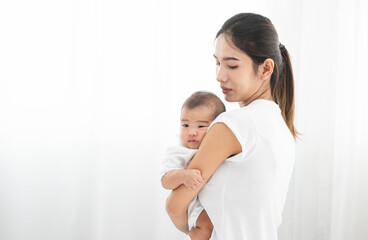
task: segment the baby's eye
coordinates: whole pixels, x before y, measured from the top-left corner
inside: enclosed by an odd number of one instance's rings
[[[189,127],[189,126],[190,125],[186,124],[181,125],[186,128]]]
[[[208,126],[201,126],[203,125],[199,126],[199,128],[204,128]]]

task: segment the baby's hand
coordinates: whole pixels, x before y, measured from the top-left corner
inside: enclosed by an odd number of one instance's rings
[[[192,190],[196,190],[199,187],[203,180],[201,176],[201,172],[199,170],[195,169],[188,169],[190,170],[185,170],[185,171],[183,179],[183,184],[188,188]]]

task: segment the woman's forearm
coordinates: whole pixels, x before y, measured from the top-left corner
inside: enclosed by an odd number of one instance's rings
[[[184,233],[189,234],[188,219],[187,211],[180,212],[176,211],[175,205],[174,207],[172,199],[170,199],[171,195],[170,195],[167,200],[166,205],[166,210],[171,220],[177,229],[183,232]]]
[[[185,169],[176,169],[168,172],[163,176],[161,180],[162,186],[166,189],[171,190],[175,189],[181,185],[183,184],[183,180],[185,171]]]
[[[187,214],[187,210],[191,201],[207,182],[212,175],[225,159],[232,155],[240,153],[242,149],[236,137],[227,126],[222,123],[216,123],[209,130],[201,144],[201,145],[196,154],[186,169],[198,169],[202,174],[203,181],[199,184],[198,188],[194,190],[190,190],[183,185],[172,191],[166,202],[166,210],[175,226],[182,232],[188,233]]]
[[[183,185],[178,188],[172,191],[172,192],[167,199],[166,204],[166,210],[170,218],[175,226],[181,231],[185,233],[189,233],[188,220],[187,210],[191,201],[195,196],[197,192],[197,191],[190,190]]]
[[[191,201],[196,195],[200,189],[204,186],[207,181],[205,178],[197,190],[190,190],[183,185],[172,191],[172,192],[167,199],[166,204],[166,210],[172,221],[177,228],[181,231],[185,233],[189,233],[188,224],[188,219],[187,210]]]

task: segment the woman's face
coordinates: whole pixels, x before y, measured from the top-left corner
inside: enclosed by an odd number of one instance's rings
[[[259,74],[254,71],[252,60],[249,56],[233,45],[230,39],[221,34],[216,41],[216,47],[214,56],[216,60],[216,69],[217,81],[221,82],[221,87],[227,101],[232,102],[239,102],[241,106],[246,105],[246,103],[258,98],[260,91],[262,91],[262,84],[263,82],[259,76]]]

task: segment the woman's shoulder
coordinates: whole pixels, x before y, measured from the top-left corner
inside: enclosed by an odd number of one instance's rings
[[[257,133],[257,128],[252,117],[251,110],[246,107],[236,109],[225,112],[219,115],[213,122],[211,126],[217,123],[224,123],[227,127],[235,136],[240,145],[242,150],[240,154],[235,155],[226,161],[233,162],[238,162],[243,160],[247,156],[251,153],[256,143],[258,134]]]
[[[236,109],[221,113],[216,119],[212,122],[210,127],[217,123],[223,123],[237,136],[239,141],[245,137],[242,135],[256,135],[257,129],[254,119],[252,115],[251,110],[246,107]]]
[[[242,107],[244,108],[235,109],[227,111],[222,113],[213,121],[212,125],[217,122],[235,122],[239,121],[243,123],[248,119],[250,122],[251,120],[251,113],[252,111],[246,107]]]

